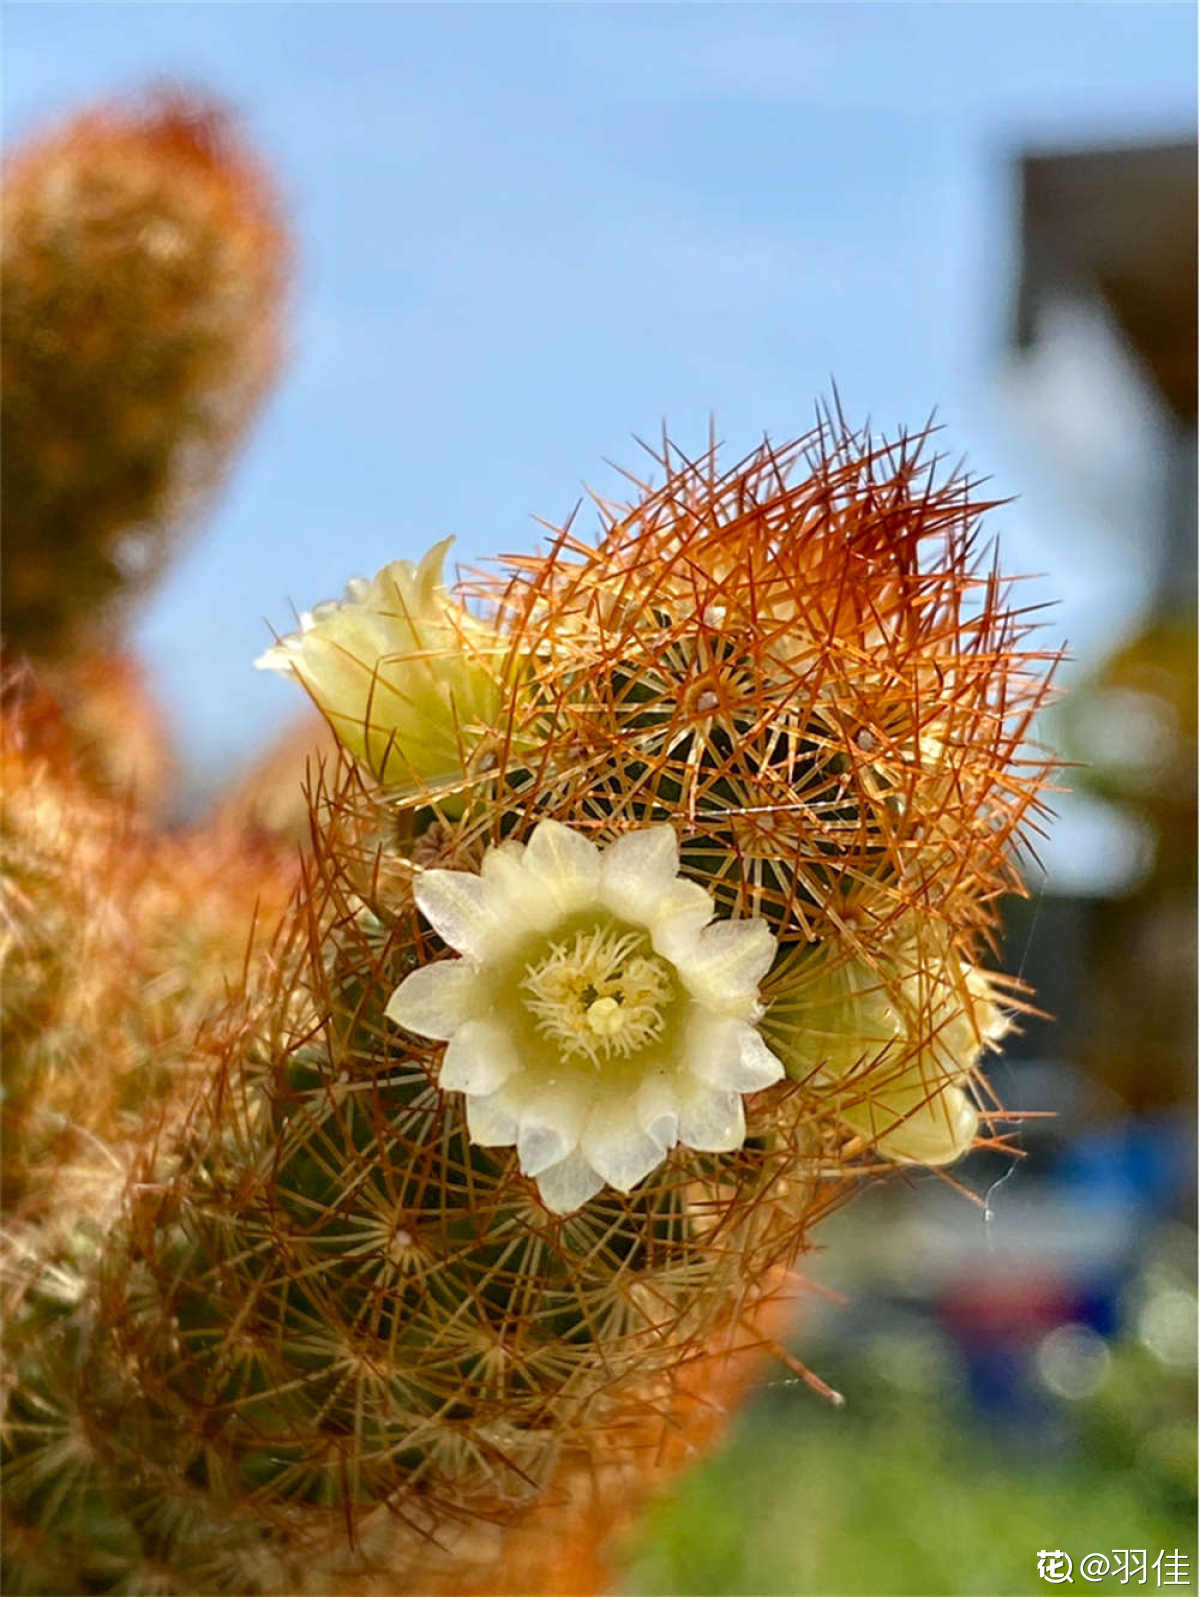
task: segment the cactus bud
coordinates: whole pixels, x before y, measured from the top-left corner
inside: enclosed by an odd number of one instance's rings
[[[304,686],[344,747],[387,787],[410,792],[450,787],[465,774],[482,741],[500,725],[501,689],[497,667],[501,641],[450,598],[442,583],[442,567],[451,539],[432,548],[415,567],[408,561],[391,562],[370,581],[352,580],[342,601],[324,602],[302,616],[300,630],[282,638],[256,661],[257,666],[293,676]]]

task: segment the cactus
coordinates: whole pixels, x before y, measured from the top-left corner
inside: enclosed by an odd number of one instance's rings
[[[175,92],[89,111],[25,145],[9,161],[4,178],[5,236],[0,260],[2,417],[4,631],[9,647],[43,661],[106,647],[120,626],[125,604],[157,577],[199,504],[219,481],[278,367],[288,247],[273,191],[250,157],[238,146],[229,117],[214,106]]]
[[[222,796],[218,808],[218,818],[224,826],[306,847],[311,835],[309,808],[306,795],[310,773],[337,753],[337,741],[326,722],[311,708],[287,725],[275,742],[256,754]]]
[[[25,1248],[39,1253],[30,1228],[43,1228],[50,1248],[95,1196],[100,1213],[121,1184],[125,1153],[168,1095],[183,1090],[202,1018],[242,978],[256,900],[272,924],[288,898],[292,879],[275,849],[249,846],[225,825],[161,836],[152,821],[169,807],[175,772],[165,720],[119,635],[131,601],[168,559],[185,515],[218,479],[276,369],[287,248],[272,191],[218,109],[187,96],[162,94],[80,115],[21,147],[6,165],[3,262],[4,647],[0,914],[6,997],[4,1077],[4,1200]]]
[[[205,1085],[187,1111],[175,1102],[138,1160],[120,1221],[107,1236],[21,1270],[8,1430],[9,1588],[197,1592],[466,1589],[521,1538],[650,1478],[701,1377],[755,1330],[821,1217],[849,1194],[860,1171],[955,1159],[989,1120],[977,1067],[1020,997],[978,969],[1002,892],[1018,886],[1007,849],[1036,806],[1045,767],[1023,741],[1046,682],[993,572],[977,573],[972,485],[924,464],[919,440],[885,447],[826,422],[809,438],[720,472],[715,446],[694,463],[664,448],[665,482],[628,507],[607,506],[595,548],[564,529],[544,555],[514,558],[452,595],[440,586],[440,548],[416,569],[401,561],[313,614],[266,659],[300,679],[349,751],[313,792],[313,851],[274,953],[196,1063]]]
[[[39,661],[35,672],[40,691],[53,705],[70,743],[74,778],[100,797],[125,799],[147,821],[168,816],[177,799],[179,771],[172,730],[166,713],[156,696],[150,672],[129,650],[115,646],[115,638],[107,648],[57,661]]]
[[[197,1036],[245,982],[246,972],[263,953],[291,891],[293,871],[278,851],[210,826],[167,835],[156,832],[129,796],[98,785],[68,716],[26,664],[0,674],[0,790],[0,969],[4,984],[2,1125],[7,1388],[18,1362],[62,1349],[48,1329],[83,1308],[82,1281],[90,1275],[104,1237],[119,1215],[131,1165],[170,1103],[180,1112],[194,1095],[206,1063]],[[68,1591],[86,1584],[62,1546],[43,1542],[36,1525],[13,1522],[15,1581],[27,1590]],[[71,1385],[49,1377],[35,1399],[40,1424],[60,1410],[69,1428],[79,1423],[70,1406]],[[70,1443],[53,1455],[37,1487],[70,1491],[77,1482]],[[77,1326],[64,1332],[77,1349]]]
[[[64,1208],[70,1214],[88,1205],[87,1190],[120,1188],[124,1149],[137,1145],[140,1129],[168,1095],[185,1091],[198,1029],[239,985],[253,944],[264,945],[290,895],[291,874],[279,850],[207,827],[164,837],[151,827],[127,795],[99,789],[62,708],[26,666],[0,671],[4,715],[0,743],[0,966],[4,981],[3,1202],[8,1216],[25,1228]]]

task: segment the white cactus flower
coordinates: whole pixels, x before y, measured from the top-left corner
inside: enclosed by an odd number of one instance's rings
[[[679,877],[678,843],[669,824],[629,831],[604,849],[559,822],[545,820],[534,829],[527,846],[510,841],[486,852],[479,874],[437,869],[424,870],[414,886],[417,905],[437,932],[461,957],[423,966],[403,980],[386,1006],[390,1019],[419,1036],[447,1041],[439,1085],[465,1094],[470,1139],[483,1146],[516,1145],[521,1171],[536,1179],[543,1202],[555,1213],[572,1212],[608,1184],[626,1193],[660,1164],[676,1143],[709,1152],[733,1151],[746,1139],[743,1096],[781,1080],[785,1070],[755,1028],[761,1011],[757,987],[772,963],[776,941],[762,919],[712,922],[716,906],[702,887]]]

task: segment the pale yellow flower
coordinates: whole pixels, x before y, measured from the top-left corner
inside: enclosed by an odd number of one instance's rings
[[[388,1003],[388,1017],[416,1035],[447,1041],[439,1085],[465,1094],[469,1136],[483,1146],[515,1145],[522,1172],[536,1179],[544,1203],[555,1212],[569,1212],[589,1200],[606,1183],[626,1193],[660,1164],[676,1144],[714,1153],[740,1147],[747,1134],[742,1096],[781,1080],[785,1069],[758,1034],[759,984],[775,956],[775,940],[761,919],[712,922],[716,906],[702,887],[679,877],[678,843],[669,824],[628,831],[605,849],[556,821],[537,825],[526,846],[510,841],[488,851],[478,873],[427,869],[415,881],[416,902],[437,933],[462,957],[425,965],[404,979]]]
[[[403,790],[436,789],[461,778],[482,740],[501,723],[503,640],[459,606],[442,584],[442,568],[450,538],[432,548],[416,566],[407,561],[393,561],[371,580],[351,579],[344,600],[324,602],[302,616],[300,630],[282,638],[255,662],[259,668],[282,671],[300,680],[343,744],[385,785]]]
[[[979,1113],[968,1088],[979,1061],[1010,1029],[982,972],[961,962],[939,939],[909,940],[902,931],[883,946],[874,968],[862,958],[798,960],[792,979],[782,978],[766,1030],[792,1076],[830,1090],[830,1103],[839,1119],[869,1140],[880,1153],[899,1162],[944,1166],[969,1151],[978,1131]]]

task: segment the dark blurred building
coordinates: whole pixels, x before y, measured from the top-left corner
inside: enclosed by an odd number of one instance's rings
[[[1194,142],[1028,155],[1020,160],[1021,260],[1012,340],[1020,357],[1033,366],[1064,305],[1088,312],[1100,338],[1122,348],[1116,366],[1131,384],[1143,384],[1156,421],[1154,451],[1167,491],[1146,503],[1134,534],[1157,568],[1151,599],[1136,631],[1069,692],[1056,724],[1065,758],[1081,762],[1069,781],[1136,822],[1149,840],[1149,858],[1134,880],[1104,898],[1055,895],[1053,882],[1040,906],[1016,905],[1011,918],[1009,947],[1027,951],[1024,974],[1055,1019],[1031,1023],[1012,1051],[1015,1059],[1058,1059],[1079,1071],[1073,1104],[1079,1109],[1078,1079],[1104,1084],[1079,1122],[1063,1107],[1057,1132],[1066,1149],[1092,1126],[1126,1121],[1131,1134],[1189,1136],[1180,1111],[1195,1091],[1196,987],[1197,153]],[[1097,560],[1123,558],[1097,538]],[[1191,1205],[1186,1189],[1166,1201],[1177,1210]]]
[[[1021,273],[1016,303],[1015,342],[1025,352],[1038,344],[1046,308],[1066,296],[1100,301],[1166,410],[1164,445],[1171,453],[1174,493],[1164,532],[1163,598],[1182,592],[1195,603],[1196,550],[1197,302],[1197,149],[1194,142],[1025,156],[1021,161]]]

